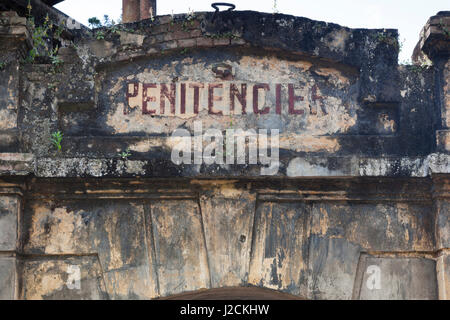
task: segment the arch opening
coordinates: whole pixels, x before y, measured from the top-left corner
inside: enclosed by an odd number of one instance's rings
[[[304,298],[283,292],[265,288],[253,287],[226,287],[222,288],[205,289],[173,295],[161,298],[158,300],[306,300]]]

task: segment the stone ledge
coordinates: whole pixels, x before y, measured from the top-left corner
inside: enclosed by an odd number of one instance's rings
[[[29,37],[29,32],[27,28],[27,21],[25,17],[20,17],[14,12],[0,12],[0,36],[15,36],[19,37],[22,36]]]
[[[17,176],[27,175],[34,172],[34,155],[27,153],[0,153],[0,175],[19,175]]]
[[[39,158],[35,160],[33,155],[28,153],[0,153],[0,175],[7,176],[19,176],[34,174],[38,177],[61,177],[65,178],[74,177],[134,177],[138,176],[147,177],[159,177],[163,176],[174,177],[220,177],[234,179],[241,177],[249,177],[262,176],[252,167],[261,168],[257,166],[242,166],[241,170],[235,171],[231,170],[225,174],[219,170],[215,172],[207,170],[201,173],[201,165],[179,166],[172,164],[171,168],[156,172],[159,164],[162,168],[172,161],[154,160],[136,160],[75,158]],[[279,173],[273,177],[287,176],[293,178],[315,177],[322,178],[369,177],[397,177],[418,178],[429,177],[433,175],[450,174],[450,155],[438,153],[434,153],[424,157],[390,157],[386,158],[348,157],[297,157],[289,160],[285,174]],[[331,170],[330,166],[335,166]]]
[[[427,23],[422,30],[420,35],[420,39],[416,46],[412,57],[413,61],[418,62],[422,60],[421,56],[422,52],[432,59],[436,56],[441,55],[450,55],[450,11],[442,11],[437,13],[437,15],[430,17]]]
[[[31,34],[28,28],[26,18],[18,16],[16,12],[6,11],[8,12],[0,12],[0,47],[2,51],[11,50],[15,50],[19,47],[24,52],[31,48],[32,48],[32,40]]]
[[[297,157],[290,160],[285,173],[281,173],[271,176],[260,175],[260,166],[255,165],[251,166],[243,165],[237,170],[220,168],[216,170],[217,165],[212,165],[207,167],[199,165],[188,165],[176,166],[169,160],[154,159],[150,160],[93,159],[85,158],[37,158],[34,174],[38,177],[47,178],[58,177],[63,178],[82,177],[188,177],[227,178],[231,179],[260,176],[266,178],[287,176],[291,178],[343,178],[366,177],[389,177],[422,178],[438,174],[450,174],[450,155],[437,153],[422,157],[359,158],[355,157]],[[21,172],[31,173],[28,171],[22,170]],[[332,165],[335,169],[329,169]]]

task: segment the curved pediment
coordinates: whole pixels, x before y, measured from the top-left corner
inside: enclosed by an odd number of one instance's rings
[[[397,102],[400,94],[391,88],[395,83],[399,47],[397,31],[392,29],[352,29],[329,23],[282,14],[269,14],[251,11],[232,12],[208,13],[201,12],[190,14],[158,17],[124,25],[119,28],[94,31],[94,40],[83,40],[99,65],[104,67],[118,63],[150,56],[160,56],[172,52],[183,52],[187,50],[232,47],[255,48],[261,51],[274,51],[289,56],[326,61],[352,68],[360,72],[363,82],[359,95],[360,99],[368,103],[382,102],[387,103]],[[101,41],[96,40],[99,31],[101,35]],[[383,59],[383,64],[378,63]],[[377,84],[374,88],[374,80]]]
[[[389,30],[359,30],[297,17],[249,12],[229,12],[217,14],[197,13],[192,15],[166,16],[125,25],[115,30],[94,30],[94,39],[82,39],[76,52],[80,65],[93,65],[96,71],[90,84],[91,108],[78,108],[71,91],[80,84],[58,91],[59,121],[65,134],[77,140],[76,145],[87,145],[96,150],[96,145],[106,137],[115,139],[110,152],[102,147],[103,156],[109,157],[120,149],[118,139],[124,139],[135,157],[141,159],[157,158],[168,162],[174,151],[193,150],[193,136],[200,134],[213,135],[219,141],[230,141],[227,131],[240,131],[238,138],[247,139],[249,134],[263,134],[265,140],[275,138],[284,158],[281,166],[285,174],[297,176],[298,161],[294,158],[305,155],[348,154],[358,137],[378,136],[382,139],[391,139],[396,134],[399,123],[397,105],[398,90],[391,84],[397,72],[395,59],[376,64],[371,50],[381,50],[382,54],[396,56],[396,32]],[[248,160],[224,160],[234,149],[211,146],[221,159],[214,157],[212,164],[260,164],[248,153]],[[202,164],[188,154],[183,164]],[[330,164],[314,163],[312,173]],[[242,148],[249,148],[263,140],[256,138]],[[337,175],[354,169],[327,170]],[[191,137],[188,142],[178,137],[178,132]],[[236,148],[236,155],[245,152]],[[83,136],[90,136],[82,142]],[[99,39],[99,31],[104,39]]]
[[[414,91],[408,90],[413,75],[397,66],[398,43],[396,30],[376,30],[352,29],[299,17],[253,12],[220,12],[156,17],[134,23],[93,30],[91,38],[74,34],[74,46],[60,49],[59,56],[64,62],[59,72],[49,72],[49,65],[29,65],[24,100],[27,108],[32,105],[35,94],[44,97],[38,103],[45,112],[34,114],[27,112],[21,125],[25,130],[23,137],[40,158],[47,158],[48,151],[37,142],[44,133],[34,129],[33,124],[49,118],[56,122],[64,137],[65,163],[64,167],[75,175],[85,172],[76,158],[97,159],[95,175],[170,176],[236,175],[242,177],[261,175],[260,168],[268,165],[272,138],[280,155],[278,173],[283,176],[340,176],[375,171],[367,167],[365,160],[349,159],[355,156],[376,157],[382,155],[423,155],[429,153],[428,132],[419,130],[429,104],[420,104],[414,113],[408,112],[410,91],[414,101],[431,101],[426,86],[430,73],[422,73],[428,79]],[[47,177],[53,169],[53,161],[42,159],[39,173]],[[409,164],[408,172],[421,170],[423,160]],[[120,165],[121,155],[130,155],[135,164]],[[261,159],[254,145],[267,144]],[[198,145],[194,137],[200,135],[206,139]],[[236,138],[235,147],[224,144]],[[218,141],[218,148],[206,140]],[[193,159],[200,154],[206,161]],[[240,138],[243,142],[240,148],[237,142]],[[243,153],[246,159],[237,159]],[[45,78],[47,83],[38,83]],[[408,131],[406,125],[414,129]]]

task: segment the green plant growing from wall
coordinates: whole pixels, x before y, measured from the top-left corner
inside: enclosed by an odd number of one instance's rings
[[[89,26],[92,28],[98,28],[102,27],[102,24],[100,20],[96,17],[92,17],[88,19]]]
[[[53,34],[53,37],[56,39],[60,39],[62,34],[64,30],[65,29],[61,26],[59,24],[56,28],[56,29]]]
[[[174,24],[174,18],[175,20],[174,13],[174,12],[173,9],[170,15],[171,17],[170,26],[173,26]]]
[[[27,59],[27,62],[34,62],[35,58],[39,55],[39,48],[42,51],[47,51],[47,45],[45,39],[48,38],[49,25],[48,24],[48,16],[47,16],[43,26],[36,26],[35,22],[33,17],[28,18],[28,24],[32,30],[33,48],[29,52]]]
[[[397,49],[399,48],[399,44],[397,43],[396,38],[389,35],[384,32],[380,32],[377,34],[377,38],[378,42],[386,43],[386,44],[390,45],[392,44],[397,47]]]
[[[105,33],[102,31],[98,31],[97,33],[96,31],[95,37],[97,40],[101,40],[105,39]]]
[[[28,1],[27,10],[27,23],[31,31],[33,45],[24,61],[26,63],[33,63],[38,56],[43,56],[49,58],[53,66],[53,72],[58,71],[63,62],[58,56],[58,46],[50,49],[47,41],[53,39],[59,40],[64,29],[61,25],[57,25],[56,28],[54,23],[50,21],[48,14],[46,16],[42,25],[40,26],[36,25],[34,18],[32,15],[32,7],[30,1]]]
[[[52,133],[51,136],[51,141],[57,150],[57,151],[61,151],[62,150],[61,143],[63,138],[63,134],[58,130],[58,131]]]
[[[194,11],[189,8],[188,12],[185,19],[181,24],[181,29],[186,32],[189,31],[189,26],[194,26],[196,18],[195,15]]]
[[[110,29],[111,33],[116,34],[117,34],[121,31],[121,27],[118,26],[118,25],[114,25],[110,27]],[[125,29],[124,30],[125,32]]]
[[[154,9],[150,8],[150,18],[151,22],[154,22],[155,20],[154,13],[153,15],[153,10]]]
[[[6,66],[6,62],[0,62],[0,71],[4,70]]]
[[[119,25],[121,20],[120,18],[118,22],[117,22],[109,17],[108,15],[104,15],[103,20],[103,21],[96,17],[92,17],[88,19],[89,26],[93,29],[102,28],[106,28],[106,30],[102,30],[98,31],[95,33],[95,37],[97,40],[101,40],[105,39],[106,33],[107,32],[109,32],[113,34],[117,34],[121,31],[125,31],[131,33],[135,33],[133,29],[126,28],[123,26]]]
[[[89,26],[92,28],[99,28],[104,27],[109,28],[115,26],[121,22],[117,22],[109,17],[109,15],[104,15],[103,18],[103,23],[99,18],[95,17],[92,17],[88,19]]]
[[[52,52],[49,56],[51,62],[53,67],[53,73],[60,71],[60,69],[63,63],[63,61],[57,54],[59,48],[57,45],[52,51]]]
[[[119,153],[117,154],[124,160],[128,160],[128,159],[131,155],[131,153],[130,148],[127,148],[126,150]]]
[[[240,37],[231,32],[227,32],[225,33],[220,33],[207,35],[205,36],[214,39],[237,39]]]
[[[278,14],[279,12],[277,4],[277,0],[273,0],[273,6],[272,11],[273,9],[273,14]]]
[[[108,15],[104,15],[103,21],[104,19],[103,25],[107,27],[110,27],[116,24],[116,22],[114,20],[110,19]]]
[[[47,86],[47,88],[51,90],[56,88],[58,84],[57,82],[53,83],[49,83]]]
[[[28,0],[27,9],[27,16],[30,17],[31,17],[31,12],[32,8],[30,0]]]

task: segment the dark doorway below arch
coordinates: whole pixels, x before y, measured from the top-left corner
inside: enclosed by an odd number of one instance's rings
[[[227,287],[225,288],[205,289],[168,296],[169,297],[160,298],[160,300],[305,300],[305,299],[294,295],[269,289],[254,287]]]

